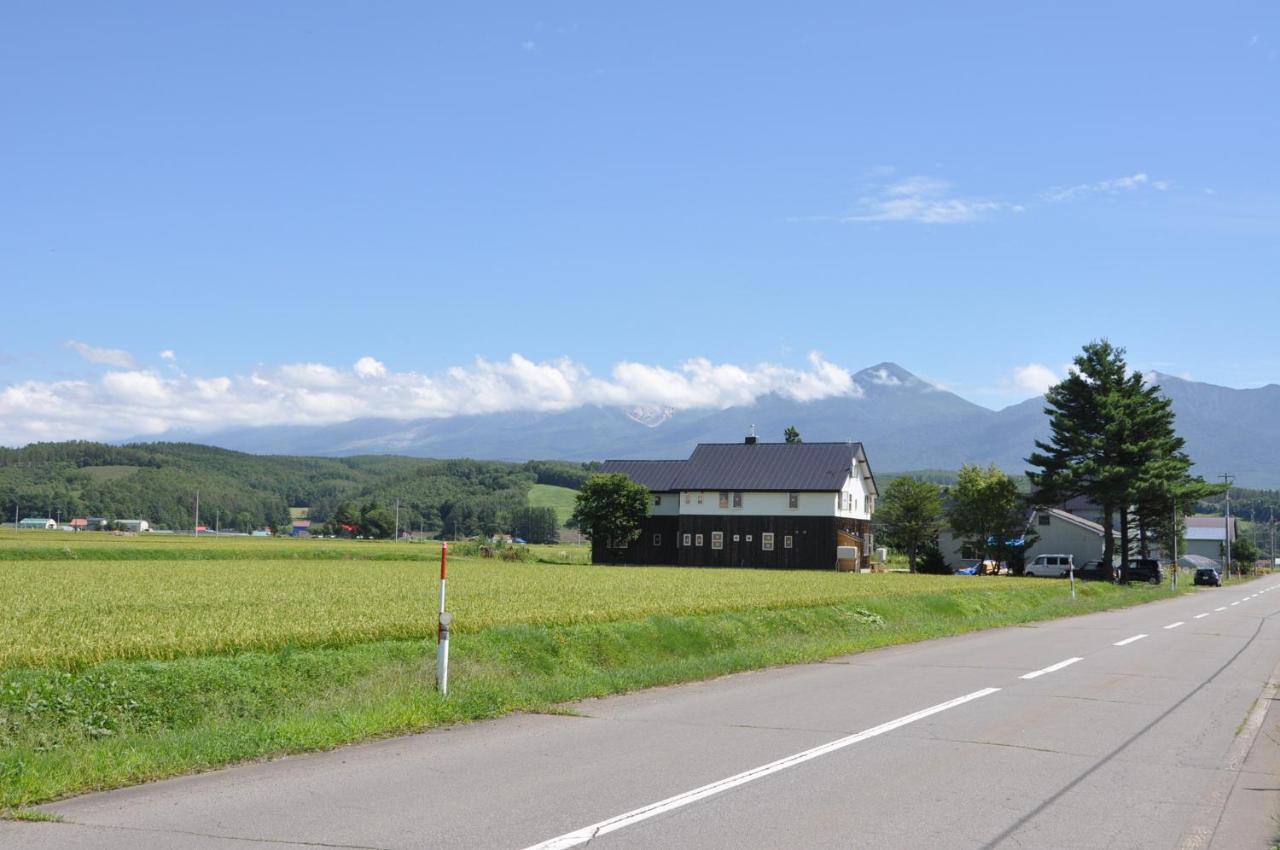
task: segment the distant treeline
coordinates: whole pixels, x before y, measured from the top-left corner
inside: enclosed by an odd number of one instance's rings
[[[399,499],[401,528],[462,536],[506,530],[514,511],[527,507],[528,489],[535,483],[578,488],[596,465],[553,461],[518,463],[464,460],[436,460],[389,456],[326,458],[252,455],[190,443],[156,443],[116,446],[79,441],[35,444],[19,449],[0,449],[0,514],[8,521],[15,515],[60,517],[65,522],[76,516],[147,519],[155,527],[188,528],[194,523],[195,495],[199,489],[201,522],[212,526],[216,517],[224,529],[287,528],[290,507],[308,506],[313,523],[328,522],[340,506],[375,504],[391,509]]]

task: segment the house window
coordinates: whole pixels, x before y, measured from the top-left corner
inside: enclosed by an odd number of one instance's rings
[[[733,508],[741,508],[743,505],[743,494],[739,491],[735,491],[733,494]]]
[[[788,549],[788,550],[793,548],[793,539],[792,535],[784,535],[783,546],[784,544],[784,549]]]
[[[1051,521],[1050,515],[1046,513],[1041,513],[1038,518],[1038,524],[1041,526],[1049,526]]]
[[[721,491],[719,494],[719,507],[723,509],[728,508],[729,504],[729,493],[726,491]]]
[[[662,538],[660,533],[654,533],[653,536],[653,547],[660,547],[662,544]]]
[[[697,496],[697,503],[699,504],[703,504],[703,492],[700,491]]]
[[[687,548],[690,544],[690,533],[683,533],[683,545]]]
[[[697,547],[701,547],[704,541],[703,534],[697,534],[695,537],[695,544]],[[686,534],[686,539],[688,536]]]
[[[745,541],[749,543],[753,541],[753,535],[749,534],[745,536]]]
[[[798,509],[799,494],[795,492],[788,493],[788,509]]]
[[[740,541],[740,535],[738,534],[734,534],[732,540],[736,543]]]
[[[654,505],[660,505],[662,499],[661,495],[654,495],[653,500],[654,498]]]
[[[711,532],[711,549],[715,550],[719,550],[723,549],[723,532]]]
[[[762,551],[774,551],[774,534],[766,532],[767,533],[762,533]]]
[[[691,492],[685,492],[684,496],[684,500],[685,504],[690,504],[691,500]]]

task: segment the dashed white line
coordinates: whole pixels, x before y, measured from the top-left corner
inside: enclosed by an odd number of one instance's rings
[[[1230,603],[1231,606],[1235,606],[1241,604],[1241,601],[1237,601]]]
[[[1194,619],[1200,619],[1209,616],[1209,612],[1205,612],[1205,613],[1198,614],[1194,616]]]
[[[1185,624],[1185,621],[1179,621],[1162,627],[1167,630],[1179,627]]]
[[[1114,643],[1113,646],[1124,646],[1142,639],[1148,636],[1147,634],[1139,634]]]
[[[1220,606],[1222,607],[1214,608],[1215,612],[1220,612],[1226,610],[1227,606]]]
[[[929,716],[997,692],[1000,688],[985,688],[863,731],[744,772],[736,775],[648,805],[597,823],[533,845],[526,850],[560,850],[584,844],[598,837],[744,784],[901,727]]]
[[[1023,675],[1019,678],[1026,680],[1033,679],[1046,674],[1057,671],[1082,660],[1082,657],[1073,657],[1041,669]]]

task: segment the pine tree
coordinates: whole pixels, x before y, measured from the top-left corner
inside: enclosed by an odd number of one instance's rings
[[[1125,434],[1122,406],[1126,395],[1126,365],[1122,350],[1104,340],[1088,344],[1074,360],[1075,367],[1065,379],[1047,392],[1045,413],[1050,417],[1050,441],[1035,441],[1036,449],[1026,461],[1041,471],[1027,473],[1035,489],[1033,500],[1037,505],[1054,505],[1077,496],[1088,497],[1102,508],[1104,532],[1103,562],[1110,565],[1114,557],[1114,519],[1117,509],[1126,505],[1130,488],[1130,471],[1123,466]]]

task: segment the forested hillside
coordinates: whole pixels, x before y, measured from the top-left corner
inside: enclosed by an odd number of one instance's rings
[[[526,506],[529,489],[536,483],[575,487],[590,473],[586,464],[550,461],[519,463],[461,460],[434,460],[387,456],[328,458],[252,455],[189,443],[157,443],[116,446],[87,442],[37,443],[21,449],[0,449],[0,512],[9,521],[15,515],[61,517],[64,522],[75,516],[146,519],[156,527],[189,528],[193,522],[196,490],[200,492],[201,520],[211,524],[219,516],[223,528],[245,529],[288,526],[290,507],[309,506],[313,522],[326,522],[340,504],[379,504],[389,508],[400,500],[402,527],[463,535],[497,531],[513,510]]]

